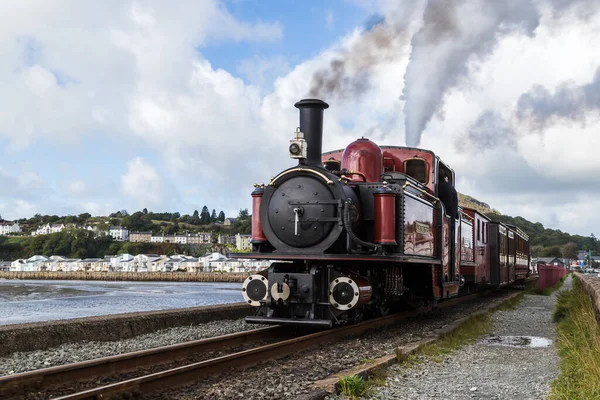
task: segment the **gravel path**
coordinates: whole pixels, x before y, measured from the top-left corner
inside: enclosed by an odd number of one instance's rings
[[[255,325],[246,324],[242,318],[235,320],[228,320],[214,321],[192,326],[170,328],[124,340],[115,342],[86,342],[65,344],[52,349],[27,352],[14,353],[7,357],[0,359],[0,376],[8,375],[48,367],[98,358],[179,343],[233,333],[263,327]]]
[[[195,399],[246,399],[250,400],[295,398],[299,395],[311,392],[313,382],[358,364],[366,360],[393,353],[397,346],[432,336],[432,331],[447,325],[458,318],[466,316],[481,308],[482,304],[486,304],[493,300],[498,301],[498,297],[473,299],[472,301],[451,307],[439,309],[415,320],[402,323],[397,326],[371,332],[356,338],[352,338],[314,349],[307,349],[291,356],[269,361],[240,372],[226,373],[213,378],[204,380],[196,385],[161,393],[147,398],[188,400]],[[502,292],[499,297],[506,296],[510,293]]]
[[[378,399],[470,399],[500,400],[507,399],[545,399],[548,393],[550,381],[559,374],[559,358],[554,347],[543,339],[554,341],[555,337],[555,327],[552,321],[552,315],[556,302],[556,292],[550,296],[526,295],[516,310],[498,311],[492,315],[493,327],[493,334],[481,338],[477,343],[465,346],[457,352],[446,356],[440,364],[428,359],[416,367],[407,369],[396,365],[390,367],[386,386],[378,387],[369,398]],[[560,290],[570,289],[573,280],[569,277]],[[528,339],[523,336],[530,336],[542,339]],[[532,347],[538,344],[542,347]]]

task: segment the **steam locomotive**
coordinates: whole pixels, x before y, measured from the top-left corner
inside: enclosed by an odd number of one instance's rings
[[[455,185],[454,171],[430,150],[399,146],[380,146],[365,138],[360,138],[343,149],[322,153],[323,115],[329,104],[317,99],[304,99],[295,104],[300,114],[299,126],[290,142],[288,155],[299,163],[275,176],[266,184],[256,185],[252,195],[252,253],[231,253],[230,257],[274,260],[269,269],[246,278],[242,288],[244,300],[256,308],[256,314],[245,318],[248,323],[292,325],[325,328],[362,319],[366,315],[387,315],[393,307],[403,304],[413,307],[432,304],[478,288],[513,284],[529,275],[529,244],[527,235],[517,227],[495,222],[473,209],[463,208],[455,215],[449,215],[450,205],[440,199],[442,176],[448,177],[448,184]]]

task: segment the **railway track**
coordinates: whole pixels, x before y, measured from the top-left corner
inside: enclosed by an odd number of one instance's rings
[[[278,326],[265,328],[158,348],[17,374],[0,378],[0,398],[10,398],[61,399],[106,399],[145,395],[192,383],[208,376],[220,373],[228,369],[246,367],[267,360],[290,355],[302,349],[320,345],[347,337],[359,335],[369,330],[386,327],[420,315],[430,311],[430,306],[324,331],[297,336],[293,331]],[[218,350],[233,349],[231,353],[200,361],[190,363],[191,356],[198,353]],[[473,297],[464,296],[437,304],[436,309],[456,305]],[[131,371],[142,371],[150,366],[152,372],[131,377]],[[112,382],[98,382],[99,376],[112,376]],[[250,348],[236,351],[236,346],[246,345]],[[167,366],[157,372],[157,363]],[[277,340],[273,343],[263,344],[268,340]],[[172,366],[177,360],[180,365]]]
[[[53,393],[63,393],[74,388],[84,388],[92,385],[100,378],[126,374],[134,374],[138,371],[178,362],[206,353],[246,346],[259,342],[278,340],[282,337],[289,337],[291,331],[275,326],[198,340],[117,355],[91,360],[0,377],[0,399],[11,398],[20,399],[24,396],[43,399],[52,398]]]

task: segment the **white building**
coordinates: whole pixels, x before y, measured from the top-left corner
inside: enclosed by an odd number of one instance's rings
[[[197,272],[198,266],[198,259],[188,256],[173,256],[166,260],[163,264],[163,272],[172,272],[185,270],[187,272],[193,273]]]
[[[201,232],[196,235],[198,237],[201,244],[208,244],[212,243],[212,234],[207,232]]]
[[[49,224],[48,222],[48,224],[40,226],[36,231],[32,232],[32,236],[42,235],[61,232],[66,228],[65,224]]]
[[[109,271],[122,272],[135,272],[135,262],[134,257],[130,254],[124,253],[126,254],[121,254],[116,256],[112,256],[110,260],[111,260],[110,267]]]
[[[99,272],[103,270],[103,259],[97,258],[86,258],[88,259],[79,260],[78,263],[77,270],[82,271],[90,271]]]
[[[5,221],[1,221],[0,224],[0,235],[7,235],[13,233],[17,233],[21,232],[20,226],[17,222]]]
[[[151,238],[150,242],[153,243],[163,243],[164,241],[164,236],[162,235],[158,236],[154,236],[154,234]]]
[[[235,235],[235,240],[236,248],[243,251],[246,250],[251,250],[252,248],[250,241],[251,239],[251,235],[245,234],[239,234],[239,233]]]
[[[139,254],[134,257],[135,267],[137,272],[143,272],[154,271],[152,267],[153,263],[159,260],[165,256],[160,256],[156,254]]]
[[[11,263],[10,272],[33,272],[44,271],[46,268],[46,263],[50,260],[48,257],[40,255],[36,255],[26,259],[20,259],[16,260]]]
[[[114,240],[119,241],[128,241],[129,237],[129,231],[126,229],[120,226],[111,226],[109,229],[109,235],[112,236]]]
[[[258,272],[263,270],[269,268],[272,262],[271,260],[262,260],[246,259],[242,259],[245,270],[238,272]]]
[[[163,240],[166,243],[188,244],[188,237],[185,235],[164,235]]]
[[[225,235],[219,234],[218,237],[218,244],[234,244],[236,243],[236,239],[235,236]]]

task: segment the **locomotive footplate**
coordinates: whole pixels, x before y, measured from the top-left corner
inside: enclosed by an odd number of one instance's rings
[[[254,316],[248,316],[244,318],[247,323],[266,324],[274,325],[293,326],[304,326],[322,328],[331,328],[333,320],[317,319],[301,319],[279,318],[268,317]]]

